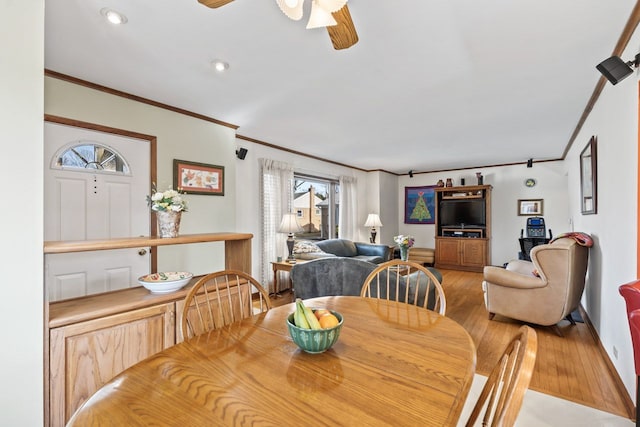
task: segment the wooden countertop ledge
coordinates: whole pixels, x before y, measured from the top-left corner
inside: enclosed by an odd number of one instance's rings
[[[102,240],[66,241],[44,241],[44,254],[51,254],[90,251],[131,248],[196,243],[223,241],[234,241],[252,239],[254,234],[248,233],[241,233],[221,232],[218,233],[188,234],[173,238],[163,238],[155,236],[145,236],[129,238],[118,238]]]

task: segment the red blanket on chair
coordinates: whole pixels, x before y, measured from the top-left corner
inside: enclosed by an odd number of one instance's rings
[[[563,233],[555,237],[550,243],[552,243],[557,240],[561,238],[573,238],[579,245],[587,247],[593,247],[593,241],[590,235],[586,233],[582,232],[566,232],[568,233]]]

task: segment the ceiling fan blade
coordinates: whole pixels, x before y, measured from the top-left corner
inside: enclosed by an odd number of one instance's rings
[[[198,2],[208,7],[213,8],[217,8],[225,5],[233,1],[234,0],[198,0]]]
[[[332,13],[333,17],[337,21],[337,25],[326,27],[335,50],[346,49],[357,43],[359,39],[347,5],[345,5],[339,10]]]

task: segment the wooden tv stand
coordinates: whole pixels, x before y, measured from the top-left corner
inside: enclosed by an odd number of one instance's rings
[[[479,185],[478,186],[440,187],[435,189],[436,197],[436,208],[435,267],[439,268],[482,272],[485,265],[490,265],[491,213],[491,185]],[[441,223],[442,217],[439,212],[442,201],[449,201],[453,203],[457,201],[463,201],[476,200],[483,201],[485,224],[462,226],[453,226]]]

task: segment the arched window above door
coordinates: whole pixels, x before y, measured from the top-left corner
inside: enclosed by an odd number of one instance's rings
[[[101,144],[90,142],[82,141],[66,147],[57,153],[52,163],[52,167],[60,169],[80,169],[90,171],[100,171],[117,173],[127,175],[131,172],[128,163],[121,155],[111,148]]]

